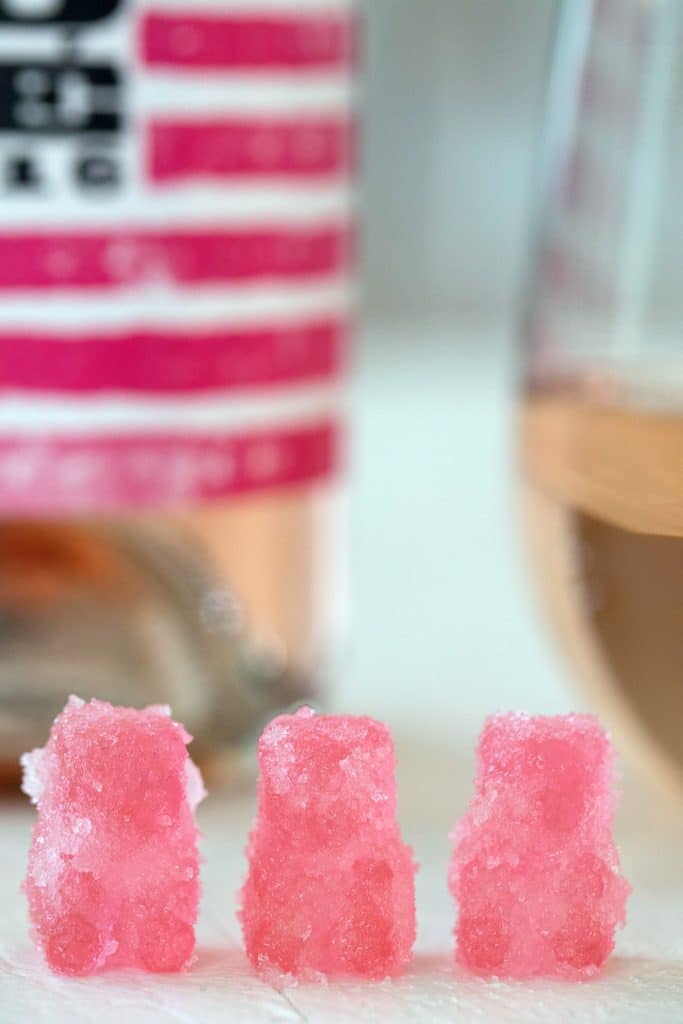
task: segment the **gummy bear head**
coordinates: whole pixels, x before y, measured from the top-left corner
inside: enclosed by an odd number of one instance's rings
[[[307,708],[294,715],[279,716],[266,727],[259,742],[261,810],[276,828],[283,822],[290,838],[299,833],[318,845],[330,844],[393,819],[395,808],[394,778],[395,756],[391,736],[384,725],[366,717],[315,715]]]
[[[586,815],[596,810],[610,810],[603,806],[605,800],[611,801],[613,767],[610,743],[598,720],[590,715],[573,715],[550,717],[514,713],[493,716],[487,720],[479,743],[480,785],[485,796],[495,795],[505,803],[508,815],[511,808],[521,824],[539,827],[548,834],[569,832],[580,826]]]

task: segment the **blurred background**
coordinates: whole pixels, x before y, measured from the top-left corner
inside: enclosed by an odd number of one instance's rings
[[[683,623],[682,475],[679,241],[680,123],[683,95],[681,10],[677,3],[601,0],[591,3],[404,3],[384,1],[365,6],[365,317],[359,351],[354,432],[353,667],[351,674],[355,706],[386,706],[393,717],[434,733],[475,733],[483,715],[506,706],[547,713],[589,706],[614,729],[618,747],[659,783],[681,784],[680,635]]]
[[[410,317],[423,323],[446,320],[511,326],[519,303],[519,291],[527,270],[530,209],[538,181],[537,157],[558,8],[553,0],[541,4],[528,0],[484,0],[475,4],[460,0],[426,0],[418,4],[405,0],[369,0],[361,5],[364,28],[363,116],[363,203],[365,222],[365,306],[370,317],[403,322]]]
[[[670,0],[592,0],[563,4],[533,0],[263,0],[202,0],[195,11],[150,3],[0,0],[0,513],[0,764],[15,783],[18,753],[40,742],[70,690],[127,703],[168,702],[194,733],[196,758],[225,776],[265,719],[279,709],[310,700],[386,718],[396,729],[473,738],[485,714],[507,706],[547,713],[584,705],[577,678],[587,683],[591,702],[670,774],[680,776],[680,632],[683,628],[682,455],[678,193],[683,152],[676,129],[683,101],[680,11]],[[545,623],[548,610],[575,664],[569,673]]]
[[[451,971],[453,909],[444,896],[448,830],[469,800],[476,740],[485,715],[505,708],[545,714],[594,710],[614,733],[622,767],[631,759],[662,791],[683,792],[683,390],[680,196],[683,108],[683,7],[678,0],[91,0],[0,0],[0,785],[17,793],[19,754],[43,743],[69,692],[132,706],[167,703],[195,737],[191,748],[212,796],[201,809],[211,950],[226,947],[223,899],[243,875],[242,842],[254,813],[255,736],[271,715],[302,703],[385,720],[397,741],[400,814],[419,861],[420,951],[404,1006],[422,1020],[439,1004],[493,1020],[507,999],[512,1020],[537,1019],[549,988],[467,988]],[[634,895],[629,925],[599,997],[609,1020],[680,1020],[680,817],[628,776],[618,830]],[[288,1008],[324,1020],[340,997],[340,1020],[376,1014],[366,991],[329,987],[301,986]],[[23,874],[30,808],[7,802],[9,879]],[[594,985],[551,992],[573,1021],[595,1018]],[[219,964],[197,991],[251,1000],[251,988],[226,983]],[[17,899],[3,921],[9,944],[25,932],[25,908]],[[402,1008],[399,989],[379,987],[389,1020]],[[31,990],[18,959],[15,998]],[[363,56],[356,61],[356,8]]]
[[[541,629],[525,573],[516,471],[516,419],[513,401],[521,370],[519,343],[522,290],[529,270],[532,208],[539,192],[538,161],[558,4],[520,0],[484,0],[475,4],[450,0],[373,0],[363,5],[366,56],[363,85],[364,320],[358,345],[354,390],[351,678],[343,683],[336,698],[432,729],[475,731],[484,713],[512,705],[538,711],[560,710],[578,701],[563,689],[562,670]]]

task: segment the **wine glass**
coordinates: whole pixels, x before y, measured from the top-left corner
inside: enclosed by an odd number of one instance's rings
[[[535,252],[524,320],[525,374],[521,423],[521,451],[527,531],[542,598],[557,633],[596,709],[613,725],[624,748],[661,782],[683,791],[683,194],[683,10],[676,0],[569,0],[561,11],[553,70]]]

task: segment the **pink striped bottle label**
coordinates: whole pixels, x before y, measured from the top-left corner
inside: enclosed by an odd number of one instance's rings
[[[339,463],[341,385],[350,335],[354,253],[353,184],[355,161],[354,78],[358,45],[352,0],[202,0],[190,5],[177,0],[61,0],[49,5],[0,4],[0,514],[59,515],[221,500],[246,492],[298,486],[333,476]]]
[[[354,26],[347,14],[332,11],[321,3],[320,10],[302,14],[255,13],[249,16],[228,11],[199,13],[189,5],[183,10],[175,11],[151,10],[144,15],[141,44],[143,59],[148,65],[190,68],[200,72],[215,68],[284,70],[288,71],[345,69],[352,65],[356,49]]]

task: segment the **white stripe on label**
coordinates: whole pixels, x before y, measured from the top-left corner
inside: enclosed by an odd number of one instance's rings
[[[229,430],[242,431],[265,426],[313,423],[342,412],[343,404],[343,389],[341,385],[313,386],[309,385],[284,389],[278,394],[257,392],[225,395],[200,396],[193,399],[148,399],[113,397],[80,398],[76,401],[46,397],[26,396],[16,392],[0,393],[0,432],[13,435],[34,436],[47,432],[50,436],[71,434],[115,434],[156,432],[166,430],[187,434],[209,430]]]
[[[289,284],[280,287],[246,286],[197,286],[184,290],[160,285],[143,293],[123,289],[114,295],[111,291],[77,290],[60,294],[24,291],[19,299],[3,295],[0,301],[0,327],[49,328],[87,328],[93,325],[110,329],[134,326],[177,325],[179,330],[196,325],[226,324],[230,326],[267,324],[275,321],[290,322],[323,314],[348,312],[354,306],[355,290],[348,277],[327,278],[319,284]]]
[[[186,115],[237,114],[246,116],[259,112],[282,115],[347,113],[354,106],[357,92],[349,75],[342,73],[299,73],[293,72],[276,74],[203,72],[193,76],[186,73],[156,72],[152,69],[147,69],[131,81],[131,103],[141,117],[153,113],[176,113]]]
[[[151,184],[136,180],[138,176],[131,165],[132,153],[122,160],[122,173],[132,179],[124,190],[109,195],[105,192],[93,200],[73,191],[65,192],[58,203],[47,202],[38,196],[13,197],[11,202],[0,202],[0,225],[13,233],[38,228],[44,231],[59,227],[68,229],[76,225],[95,231],[127,221],[137,227],[190,227],[200,230],[204,227],[247,225],[257,230],[259,226],[346,223],[353,218],[356,199],[352,188],[342,180],[294,184],[285,179],[264,185],[226,182],[220,185],[207,181],[190,184]],[[57,183],[67,177],[73,158],[70,143],[62,139],[43,144],[42,153],[46,175],[53,175]],[[0,142],[0,157],[4,148]]]

